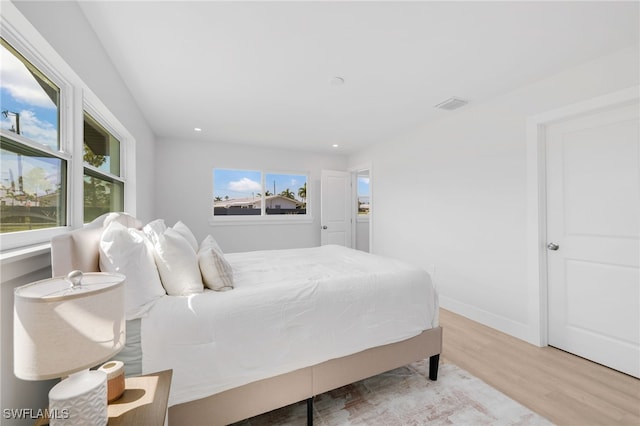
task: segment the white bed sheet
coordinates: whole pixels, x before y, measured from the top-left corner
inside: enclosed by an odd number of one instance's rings
[[[160,299],[142,321],[142,368],[145,373],[173,368],[173,377],[169,405],[195,400],[238,386],[358,352],[368,348],[404,340],[438,325],[437,295],[427,272],[402,262],[338,246],[324,246],[315,248],[250,252],[225,255],[233,267],[235,289],[225,292],[208,291],[192,296],[167,296]]]

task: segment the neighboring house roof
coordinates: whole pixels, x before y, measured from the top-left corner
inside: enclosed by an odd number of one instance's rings
[[[218,201],[214,201],[214,207],[225,207],[238,206],[249,205],[254,204],[259,201],[259,198],[254,198],[251,197],[247,198],[241,198],[224,200]]]
[[[261,197],[248,197],[244,198],[238,198],[218,201],[214,201],[214,207],[224,207],[222,208],[237,207],[248,206],[253,205],[257,207],[261,205],[262,199]],[[265,197],[266,201],[277,202],[286,202],[294,204],[297,206],[302,206],[305,204],[303,202],[280,195],[273,195]]]

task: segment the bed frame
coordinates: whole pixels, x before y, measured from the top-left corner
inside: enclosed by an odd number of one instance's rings
[[[307,422],[310,426],[313,421],[313,396],[429,357],[429,379],[437,380],[439,357],[442,350],[442,327],[435,327],[407,340],[368,349],[361,352],[247,384],[200,399],[169,407],[169,425],[198,424],[225,425],[264,413],[303,400],[307,400]],[[140,228],[142,224],[130,215],[112,213],[101,216],[83,228],[53,238],[51,245],[52,273],[53,277],[65,275],[71,271],[99,272],[99,240],[106,220],[118,220],[126,226]]]

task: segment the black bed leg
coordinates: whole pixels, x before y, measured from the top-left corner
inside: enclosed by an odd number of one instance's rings
[[[429,366],[429,379],[433,381],[437,381],[440,354],[437,354],[430,357]]]
[[[307,399],[307,426],[313,426],[313,397]]]

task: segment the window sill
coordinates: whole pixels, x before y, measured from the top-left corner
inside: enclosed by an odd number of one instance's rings
[[[0,264],[5,265],[11,263],[20,261],[40,255],[49,254],[51,246],[49,242],[44,244],[40,244],[4,251],[0,253]]]
[[[286,215],[286,218],[275,215],[273,216],[236,216],[214,217],[209,219],[209,225],[214,226],[259,225],[287,225],[312,224],[314,221],[313,217],[308,216],[302,217],[297,217],[293,215]]]
[[[1,279],[3,285],[17,279],[21,279],[19,286],[29,281],[33,281],[34,273],[36,273],[36,278],[39,279],[45,278],[50,276],[50,267],[51,263],[50,256],[50,243],[27,246],[4,251],[0,253]],[[25,279],[26,275],[30,277],[26,282]]]

